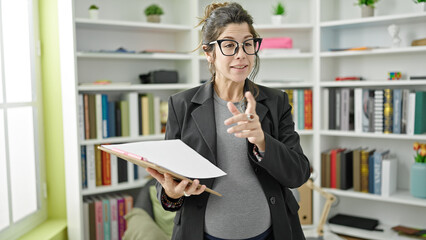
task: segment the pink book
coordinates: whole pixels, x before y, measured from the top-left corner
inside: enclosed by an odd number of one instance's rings
[[[110,204],[110,214],[111,212],[110,221],[110,232],[111,240],[117,240],[119,239],[118,226],[118,214],[117,197],[111,196],[109,196]]]
[[[129,195],[123,195],[123,196],[125,200],[125,214],[129,213],[133,207],[133,197]],[[126,230],[127,228],[127,221],[126,223]]]
[[[98,198],[94,198],[95,202],[95,215],[96,233],[96,240],[102,240],[104,239],[103,218],[103,207],[102,200],[101,200]]]
[[[126,227],[126,223],[124,218],[125,212],[125,199],[122,197],[117,197],[118,220],[118,234],[119,240],[121,240],[124,234]]]
[[[268,49],[291,48],[293,47],[292,40],[292,38],[286,37],[278,37],[276,38],[263,38],[260,48],[260,50],[264,49]]]

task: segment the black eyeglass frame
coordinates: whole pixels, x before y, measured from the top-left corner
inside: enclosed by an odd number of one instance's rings
[[[235,40],[231,39],[222,39],[214,41],[213,41],[207,44],[212,45],[217,43],[221,52],[224,56],[233,56],[239,51],[240,43]],[[241,44],[243,49],[243,51],[248,55],[256,55],[258,52],[260,48],[261,43],[263,39],[261,38],[252,38],[244,40]],[[236,43],[237,45],[237,47],[235,49],[233,54],[231,55],[224,54],[223,49],[222,51],[221,43],[225,41],[231,41]],[[247,41],[249,41],[253,39],[254,43],[258,43],[258,46],[254,53],[250,54],[245,50],[244,43]]]

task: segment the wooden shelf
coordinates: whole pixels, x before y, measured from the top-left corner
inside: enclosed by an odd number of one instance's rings
[[[260,80],[259,85],[261,85],[273,88],[287,89],[304,88],[311,88],[313,87],[313,83],[305,82],[284,82],[286,81],[280,82],[261,82]]]
[[[334,224],[328,224],[327,226],[329,230],[333,231],[332,232],[351,236],[368,239],[373,240],[380,240],[401,239],[408,240],[413,238],[402,237],[404,236],[399,236],[397,232],[393,231],[389,225],[383,224],[379,224],[377,228],[379,229],[383,229],[383,232],[379,231],[372,231],[355,228],[348,227]]]

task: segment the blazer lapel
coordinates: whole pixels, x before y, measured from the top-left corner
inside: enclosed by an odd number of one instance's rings
[[[216,164],[216,131],[213,100],[213,83],[206,83],[200,88],[191,101],[195,103],[202,104],[191,113],[200,134],[207,145],[213,157],[214,158],[209,159],[212,163]]]

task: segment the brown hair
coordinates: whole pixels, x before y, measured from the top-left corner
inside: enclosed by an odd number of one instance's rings
[[[233,2],[225,2],[223,3],[213,3],[205,7],[204,15],[197,26],[202,25],[202,39],[197,49],[199,49],[202,45],[204,52],[211,52],[214,48],[209,43],[217,39],[227,25],[233,23],[247,23],[250,31],[254,38],[259,37],[253,26],[253,18],[240,4]],[[249,84],[249,89],[255,97],[258,95],[258,87],[252,82],[258,73],[260,62],[257,53],[255,56],[255,63],[253,69],[248,78],[250,79]],[[212,75],[212,80],[214,83],[215,77],[215,68],[214,64],[209,62],[209,69]],[[215,58],[214,53],[212,58]]]

